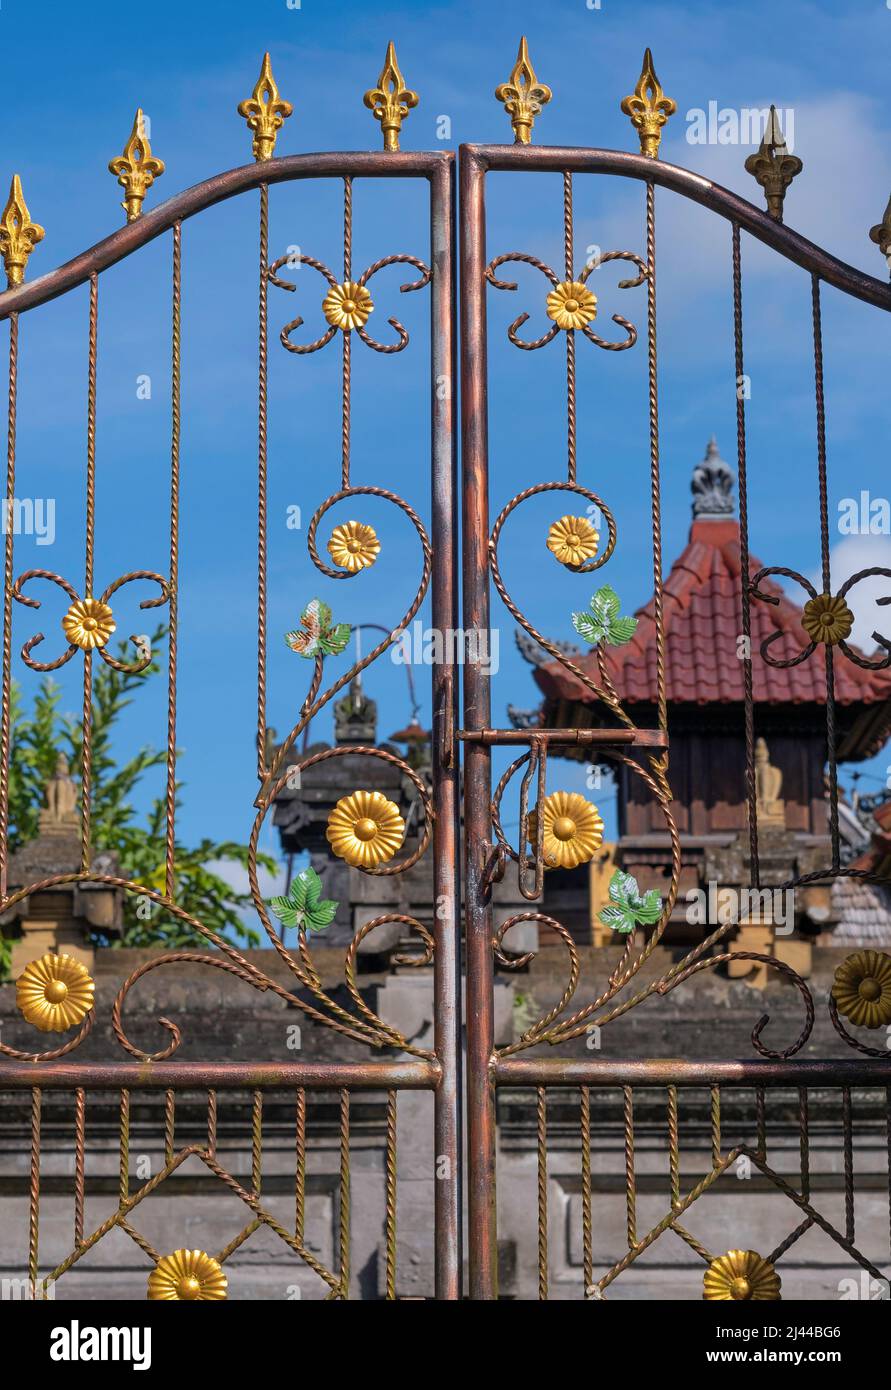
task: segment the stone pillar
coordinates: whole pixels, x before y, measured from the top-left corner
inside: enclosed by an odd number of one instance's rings
[[[82,882],[50,885],[21,899],[0,921],[12,939],[11,974],[15,979],[30,962],[50,952],[74,956],[92,973],[95,961],[94,932],[110,937],[120,934],[122,891],[102,884]],[[66,758],[60,752],[54,775],[47,782],[44,806],[39,816],[37,837],[17,851],[9,860],[9,891],[80,871],[82,860],[80,818],[77,808],[78,788],[69,771]],[[107,852],[96,857],[92,866],[95,873],[114,876],[119,872],[116,856]]]

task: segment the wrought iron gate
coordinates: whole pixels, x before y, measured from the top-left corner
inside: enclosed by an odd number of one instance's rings
[[[387,1297],[396,1297],[397,1113],[403,1091],[430,1091],[434,1106],[436,1295],[451,1300],[462,1292],[462,1104],[468,1117],[466,1219],[470,1297],[497,1297],[496,1110],[499,1094],[533,1089],[538,1120],[538,1291],[548,1296],[548,1119],[555,1091],[573,1096],[577,1111],[583,1257],[582,1295],[596,1298],[669,1228],[712,1267],[712,1278],[772,1282],[774,1263],[814,1225],[875,1278],[881,1271],[855,1245],[852,1087],[878,1092],[887,1118],[888,1053],[849,1034],[829,1003],[837,1033],[861,1059],[800,1060],[816,1007],[805,982],[797,978],[806,1024],[791,1047],[773,1052],[754,1029],[755,1059],[741,1063],[524,1057],[540,1043],[559,1047],[732,957],[719,928],[655,983],[633,984],[664,933],[677,893],[681,843],[672,817],[663,631],[656,314],[656,187],[697,202],[730,223],[735,352],[727,370],[732,386],[743,370],[742,233],[755,237],[812,276],[823,591],[830,597],[819,286],[824,282],[878,308],[891,309],[889,286],[844,265],[741,198],[658,158],[658,132],[671,105],[645,73],[627,109],[641,132],[641,154],[530,146],[531,123],[549,92],[537,85],[523,48],[511,83],[498,90],[514,122],[516,145],[463,146],[460,153],[463,473],[463,634],[489,632],[491,586],[519,625],[601,702],[614,721],[611,729],[493,729],[489,671],[470,654],[463,670],[464,728],[458,728],[455,650],[432,669],[433,791],[404,760],[372,746],[301,755],[296,747],[310,720],[396,641],[431,592],[433,628],[459,632],[454,419],[453,155],[399,151],[399,126],[417,98],[405,89],[392,52],[377,88],[365,98],[384,129],[384,151],[273,157],[276,133],[288,112],[266,64],[253,98],[240,107],[254,133],[254,163],[207,180],[143,215],[141,201],[158,170],[138,119],[119,168],[129,224],[74,260],[34,282],[23,279],[28,257],[43,234],[30,220],[17,179],[0,230],[11,287],[0,298],[0,317],[9,324],[8,444],[0,778],[0,912],[65,883],[104,885],[143,896],[212,943],[215,953],[168,952],[122,981],[110,1022],[128,1061],[98,1065],[76,1058],[96,1019],[90,979],[55,956],[37,963],[21,990],[22,1038],[0,1044],[0,1091],[26,1100],[19,1120],[30,1147],[27,1277],[38,1298],[112,1230],[124,1232],[146,1256],[161,1296],[221,1297],[226,1259],[260,1228],[274,1233],[340,1299],[350,1292],[351,1098],[368,1092],[385,1096],[384,1197]],[[261,925],[294,981],[289,989],[176,904],[176,725],[181,404],[182,270],[188,220],[226,198],[259,194],[257,812],[251,835],[251,892]],[[598,263],[626,262],[631,271],[618,290],[645,286],[654,586],[660,687],[657,728],[637,729],[615,692],[600,648],[595,679],[532,626],[502,579],[497,548],[514,510],[533,495],[568,494],[600,509],[609,533],[603,550],[585,550],[584,527],[571,536],[565,562],[581,576],[601,568],[619,543],[605,478],[576,458],[576,349],[581,342],[612,353],[635,347],[639,330],[619,311],[612,316],[623,336],[601,337],[591,326],[590,264],[579,269],[573,222],[574,180],[603,174],[644,183],[645,215],[639,251],[608,251]],[[288,273],[299,264],[319,273],[327,328],[314,341],[296,341],[301,315],[280,329],[281,347],[299,357],[339,341],[342,385],[340,486],[316,503],[306,539],[312,562],[327,579],[354,578],[378,558],[377,538],[359,516],[363,497],[383,498],[408,519],[420,543],[421,573],[416,596],[373,651],[331,680],[324,664],[340,647],[318,606],[307,618],[303,652],[314,659],[306,694],[289,735],[269,756],[266,749],[267,438],[269,291],[296,289]],[[432,934],[416,919],[387,913],[362,926],[344,961],[345,1006],[322,986],[303,923],[292,951],[274,925],[258,884],[255,855],[265,817],[293,770],[354,753],[395,764],[418,792],[426,823],[417,853],[399,859],[399,825],[382,834],[378,853],[362,858],[370,806],[350,805],[341,831],[359,865],[371,873],[396,874],[431,854],[437,910]],[[163,235],[171,250],[170,564],[164,575],[138,568],[106,583],[94,576],[99,289],[104,271]],[[598,998],[577,1008],[578,957],[567,929],[537,909],[546,863],[545,805],[550,753],[584,744],[644,781],[662,808],[674,855],[671,885],[655,919],[642,917]],[[89,735],[94,661],[116,662],[104,647],[112,617],[133,582],[157,586],[140,607],[165,607],[168,615],[167,854],[161,888],[100,872],[91,848]],[[16,450],[19,349],[33,310],[86,286],[86,513],[84,585],[44,569],[17,573],[11,508],[22,473]],[[47,581],[66,595],[65,650],[39,661],[40,634],[25,640],[19,659],[34,672],[83,662],[85,723],[80,870],[8,890],[7,854],[14,612],[40,606],[28,588]],[[146,1052],[127,1035],[125,1001],[150,969],[191,961],[275,994],[321,1029],[391,1057],[359,1062],[209,1064],[176,1060],[181,1028],[163,1017],[167,1045]],[[562,337],[566,358],[566,477],[547,478],[489,509],[486,294],[515,289],[499,269],[514,260],[536,267],[547,281],[550,330],[538,340],[522,339],[523,313],[508,330],[514,347],[533,352]],[[350,407],[354,344],[391,357],[408,346],[408,333],[393,316],[394,339],[380,342],[368,329],[374,275],[395,263],[411,267],[403,292],[430,291],[430,528],[423,491],[404,499],[352,460]],[[725,1270],[680,1219],[742,1154],[788,1199],[797,1224],[758,1268]],[[139,1206],[194,1156],[246,1207],[246,1224],[224,1248],[188,1270],[154,1248],[138,1227]],[[367,934],[393,920],[418,934],[435,974],[434,1048],[420,1048],[371,1010],[356,984],[356,951]],[[507,1047],[494,1046],[494,963],[509,966],[507,932],[526,919],[557,935],[567,953],[570,976],[562,1000]],[[529,253],[488,250],[484,187],[490,171],[562,175],[564,266],[559,273]],[[430,246],[391,254],[356,275],[352,257],[353,186],[365,179],[421,181],[429,190]],[[269,258],[269,189],[290,180],[334,180],[343,194],[343,277],[305,250]],[[596,1269],[593,1250],[592,1109],[613,1093],[621,1097],[628,1252],[609,1270]],[[319,1095],[334,1093],[339,1151],[337,1258],[324,1264],[304,1244],[307,1109]],[[836,1087],[843,1102],[845,1230],[839,1232],[812,1201],[808,1165],[808,1091]],[[49,1109],[73,1149],[72,1248],[41,1275],[42,1127]],[[671,1208],[641,1236],[637,1231],[635,1099],[655,1090],[664,1102]],[[85,1223],[87,1101],[95,1094],[109,1097],[117,1115],[120,1179],[117,1200],[97,1226]],[[296,1216],[286,1226],[262,1196],[264,1106],[294,1105]],[[766,1100],[779,1089],[795,1090],[801,1139],[801,1175],[782,1176],[767,1163]],[[707,1091],[711,1164],[687,1191],[681,1184],[679,1112],[694,1088]],[[240,1179],[222,1163],[217,1140],[219,1096],[250,1096],[251,1173]],[[129,1159],[132,1106],[144,1096],[158,1099],[165,1164],[146,1181],[133,1180]],[[796,661],[825,654],[834,859],[814,879],[847,873],[840,862],[832,709],[834,644],[815,641]],[[746,725],[753,884],[759,884],[751,654],[746,659]],[[727,1143],[720,1112],[742,1090],[755,1096],[756,1143]],[[493,931],[491,885],[514,871],[530,907]],[[207,1137],[177,1141],[177,1101],[202,1094]],[[736,393],[744,576],[747,566],[745,401]],[[501,801],[521,768],[517,845],[502,830]],[[50,1022],[73,1030],[65,1044],[37,1052],[25,1031]],[[331,565],[320,557],[316,536],[331,507],[356,504],[330,534]],[[520,756],[493,790],[490,749],[516,745]],[[756,582],[741,585],[741,629],[748,635],[751,602],[766,598]],[[459,861],[464,875],[466,988],[462,988]],[[463,749],[464,848],[459,854],[459,750]],[[466,1026],[466,1086],[461,1083],[461,996]],[[134,674],[149,663],[137,649]]]
[[[134,1061],[99,1066],[76,1058],[94,1023],[93,981],[71,957],[46,956],[23,975],[18,998],[30,1026],[77,1029],[63,1045],[36,1052],[30,1039],[0,1045],[0,1088],[30,1095],[30,1229],[27,1269],[32,1295],[41,1297],[113,1229],[126,1233],[154,1266],[155,1295],[194,1297],[222,1297],[226,1259],[260,1228],[272,1232],[323,1281],[328,1297],[347,1298],[350,1286],[351,1099],[370,1091],[386,1096],[383,1210],[387,1295],[396,1297],[397,1101],[406,1089],[432,1092],[439,1180],[434,1186],[437,1295],[456,1298],[460,1287],[460,1173],[458,1101],[457,774],[453,753],[457,693],[451,653],[432,670],[433,791],[403,759],[378,747],[353,746],[301,755],[298,741],[316,714],[399,639],[431,592],[434,628],[456,629],[453,392],[453,155],[398,151],[399,110],[411,103],[391,50],[379,83],[366,100],[384,129],[384,151],[273,157],[277,131],[292,108],[280,98],[267,56],[253,96],[239,107],[253,134],[254,163],[209,179],[142,215],[144,193],[164,167],[152,155],[140,111],[123,158],[112,163],[124,190],[128,224],[76,259],[36,281],[21,283],[28,256],[43,234],[30,218],[16,178],[1,235],[11,287],[0,298],[0,316],[9,323],[8,509],[23,475],[15,453],[19,350],[32,313],[58,296],[88,288],[85,573],[83,587],[46,569],[16,573],[13,524],[6,527],[0,816],[3,911],[67,882],[100,884],[144,896],[216,947],[214,955],[179,951],[160,955],[122,982],[111,1016],[117,1042]],[[178,570],[180,539],[181,340],[190,330],[182,305],[183,246],[188,244],[188,220],[229,197],[259,195],[257,747],[259,789],[250,840],[250,891],[269,940],[293,978],[288,988],[177,905],[175,848]],[[268,325],[274,311],[275,339],[299,358],[337,343],[341,358],[340,478],[328,496],[317,484],[306,539],[314,567],[330,580],[355,580],[377,557],[380,543],[361,517],[363,499],[377,497],[400,511],[417,534],[420,581],[405,614],[389,613],[386,636],[365,656],[329,677],[324,665],[347,645],[344,629],[304,596],[304,630],[294,649],[310,657],[308,689],[289,735],[267,752],[267,437]],[[353,859],[371,874],[399,874],[429,852],[437,904],[433,932],[411,917],[387,914],[364,923],[343,963],[348,1008],[323,987],[301,917],[296,950],[286,947],[258,885],[256,850],[266,816],[289,777],[328,758],[358,756],[396,766],[422,803],[424,830],[415,853],[398,855],[404,824],[386,824],[380,847],[361,835],[377,794],[361,792],[347,831],[370,855]],[[94,576],[97,386],[100,285],[109,268],[161,235],[169,238],[171,255],[170,564],[165,575],[138,568],[110,582]],[[96,659],[116,665],[105,645],[114,615],[126,610],[126,588],[151,583],[160,592],[139,606],[165,606],[168,616],[167,856],[159,888],[100,872],[90,845],[91,678]],[[68,646],[42,663],[35,652],[43,634],[25,641],[20,658],[33,671],[51,671],[74,659],[83,663],[85,730],[80,817],[81,869],[7,891],[12,621],[16,606],[40,607],[27,589],[37,580],[60,587],[71,603],[63,623]],[[262,1059],[207,1066],[177,1060],[181,1027],[162,1017],[166,1045],[148,1052],[128,1037],[124,1005],[149,969],[190,963],[223,970],[257,991],[272,990],[312,1026],[400,1060],[281,1064]],[[429,398],[432,427],[426,483],[408,500],[389,489],[382,469],[369,479],[351,447],[352,344],[397,362],[410,337],[395,315],[389,318],[393,336],[381,342],[367,325],[378,291],[374,277],[389,265],[409,271],[402,293],[428,291],[430,297]],[[244,1204],[246,1224],[223,1249],[196,1262],[187,1253],[158,1251],[138,1228],[141,1204],[194,1155]],[[420,937],[422,965],[434,959],[436,1038],[433,1049],[418,1047],[373,1012],[356,985],[356,956],[362,939],[391,920]],[[367,180],[415,180],[428,190],[429,245],[388,255],[359,272],[353,266],[353,187]],[[311,253],[293,248],[269,258],[269,190],[291,180],[331,180],[343,190],[342,277]],[[304,1240],[308,1112],[320,1094],[333,1093],[339,1117],[340,1170],[335,1202],[339,1232],[330,1267],[314,1256]],[[47,1270],[40,1244],[41,1130],[46,1112],[75,1152],[71,1251]],[[85,1136],[87,1101],[108,1091],[119,1116],[120,1186],[118,1202],[97,1226],[85,1224]],[[296,1131],[293,1222],[278,1220],[261,1196],[265,1108],[287,1101]],[[164,1099],[164,1161],[146,1182],[130,1174],[131,1107],[159,1093]],[[226,1093],[252,1095],[250,1175],[238,1177],[225,1166],[217,1141],[218,1115]],[[300,289],[312,270],[321,287],[302,312],[324,312],[325,332],[299,343],[300,313],[280,330],[282,295],[273,310],[269,289],[295,291],[293,272],[304,267]],[[177,1137],[177,1100],[203,1091],[207,1135],[184,1145]],[[338,520],[322,560],[316,536],[338,505]],[[152,659],[137,646],[136,660],[115,667],[139,673]],[[54,999],[68,1010],[64,1017],[46,1017]]]
[[[843,264],[782,225],[783,195],[802,163],[788,154],[771,116],[760,153],[745,165],[765,187],[770,214],[703,178],[657,160],[662,129],[676,105],[661,91],[648,50],[637,90],[621,104],[639,133],[641,153],[532,146],[532,122],[552,94],[535,79],[524,44],[510,84],[498,91],[514,123],[515,145],[466,145],[460,151],[462,355],[463,597],[465,630],[489,630],[491,589],[519,628],[598,702],[606,728],[492,728],[489,673],[471,664],[464,673],[464,729],[467,994],[468,1214],[470,1296],[498,1297],[497,1140],[500,1112],[533,1089],[537,1134],[537,1236],[539,1297],[548,1298],[553,1190],[549,1178],[549,1116],[553,1113],[581,1185],[578,1216],[561,1206],[556,1221],[579,1220],[581,1254],[575,1296],[597,1299],[669,1230],[704,1262],[706,1298],[778,1298],[777,1264],[811,1228],[824,1232],[874,1280],[882,1270],[856,1246],[853,1093],[890,1136],[888,1048],[871,1047],[842,1025],[835,990],[827,1003],[836,1032],[861,1060],[816,1061],[799,1057],[813,1027],[815,1003],[808,985],[786,963],[766,955],[760,959],[798,986],[804,1009],[803,1030],[789,1046],[775,1052],[763,1037],[765,1015],[751,1033],[757,1058],[732,1063],[541,1056],[536,1047],[563,1048],[651,999],[657,1001],[701,971],[756,954],[732,950],[729,925],[718,926],[656,980],[640,974],[666,930],[678,892],[682,847],[672,811],[665,673],[656,312],[656,188],[688,198],[728,221],[733,313],[726,375],[736,400],[740,521],[740,632],[745,636],[745,733],[751,884],[760,886],[754,755],[753,659],[781,666],[822,659],[825,664],[831,863],[783,888],[845,875],[880,878],[840,863],[834,660],[887,668],[889,645],[870,663],[845,643],[850,627],[826,633],[850,588],[873,569],[851,577],[833,597],[829,568],[826,437],[820,304],[824,282],[876,307],[891,309],[890,287]],[[546,539],[556,559],[581,576],[600,570],[620,543],[610,503],[610,468],[577,460],[576,351],[604,350],[607,374],[614,354],[636,347],[639,330],[619,310],[614,338],[594,332],[595,306],[588,278],[614,261],[631,274],[599,296],[619,304],[625,291],[645,284],[649,419],[656,728],[637,728],[616,692],[603,639],[585,666],[535,627],[502,577],[498,551],[517,508],[535,496],[556,494],[557,509],[581,513],[556,521]],[[753,575],[749,568],[741,252],[745,232],[811,275],[822,595],[803,576],[776,564]],[[671,880],[657,909],[638,898],[625,949],[591,1002],[575,1003],[580,961],[571,933],[541,909],[541,890],[547,865],[576,862],[560,855],[574,835],[583,859],[598,832],[589,807],[548,795],[549,757],[584,745],[644,783],[658,804],[671,848]],[[519,289],[504,273],[514,263],[539,270],[550,326],[540,338],[523,337],[529,305],[506,328],[510,344],[529,355],[564,338],[567,467],[512,496],[492,495],[489,475],[487,306],[491,296]],[[713,1254],[681,1220],[741,1157],[789,1202],[789,1225],[772,1251]],[[557,936],[567,956],[563,996],[509,1045],[496,1047],[492,1001],[496,961],[504,970],[530,959],[506,956],[509,929],[526,920]],[[562,229],[564,264],[555,270],[527,250],[492,245],[487,235],[486,187],[491,172],[526,181],[515,206],[540,204],[541,174],[563,176],[562,207],[552,208],[555,240]],[[639,248],[578,256],[572,195],[580,175],[639,180],[646,196]],[[844,1171],[844,1232],[827,1219],[811,1192],[809,1094],[828,1087],[839,1090]],[[776,573],[796,580],[805,589],[816,624],[810,644],[785,662],[766,648],[751,652],[751,605],[778,602],[762,586]],[[592,1180],[592,1155],[611,1143],[624,1153],[625,1251],[606,1268],[596,1266],[593,1239],[599,1221]],[[639,1185],[654,1179],[637,1171],[634,1148],[644,1101],[655,1145],[664,1146],[668,1201],[645,1231],[638,1221]],[[800,1137],[800,1174],[782,1176],[769,1162],[766,1120],[769,1096]],[[682,1182],[679,1113],[694,1111],[699,1087],[705,1157]],[[492,884],[512,872],[529,907],[493,928]],[[886,996],[871,972],[887,975],[891,960],[866,951],[845,965],[875,998]],[[503,831],[502,802],[519,776],[519,830],[513,845]],[[493,786],[490,750],[504,744],[519,754]],[[607,528],[602,549],[589,519],[593,504]],[[887,216],[870,234],[888,254]],[[751,1116],[741,1119],[746,1093],[754,1098]],[[618,1095],[618,1114],[611,1118],[608,1098]],[[730,1125],[745,1137],[730,1141]]]

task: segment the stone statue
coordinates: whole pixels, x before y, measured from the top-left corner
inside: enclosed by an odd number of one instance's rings
[[[377,716],[377,703],[364,694],[360,677],[356,675],[350,684],[349,693],[334,704],[335,744],[365,744],[372,745],[376,743]]]
[[[712,435],[703,460],[694,468],[691,483],[691,490],[693,494],[693,517],[721,517],[734,514],[734,505],[731,495],[734,480],[733,473],[728,464],[720,456],[716,440]]]
[[[77,806],[77,784],[70,774],[68,761],[64,754],[60,752],[57,758],[55,773],[47,782],[45,793],[45,807],[41,810],[39,818],[39,831],[57,831],[64,829],[77,828],[79,821]]]
[[[770,763],[768,747],[764,738],[758,738],[755,745],[754,758],[754,770],[756,794],[756,808],[759,827],[772,828],[785,828],[785,804],[780,794],[782,789],[783,776],[781,771]]]

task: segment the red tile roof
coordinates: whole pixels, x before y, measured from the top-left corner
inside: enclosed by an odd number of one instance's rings
[[[741,632],[739,526],[735,519],[694,520],[687,546],[674,564],[664,585],[667,697],[670,704],[701,704],[743,702],[743,661],[736,655]],[[761,642],[778,631],[783,634],[770,647],[771,656],[785,660],[798,654],[809,642],[800,624],[801,608],[787,598],[776,584],[766,579],[759,588],[779,599],[777,606],[755,599],[750,604],[754,701],[763,704],[826,703],[825,667],[820,649],[799,665],[778,669],[760,657]],[[636,614],[640,620],[633,640],[621,647],[609,647],[609,669],[619,696],[625,704],[656,703],[656,633],[652,600]],[[891,702],[891,670],[863,670],[839,653],[834,664],[836,703],[849,706]],[[556,661],[538,667],[534,675],[548,700],[593,703],[595,697]],[[596,677],[596,660],[592,652],[577,663]],[[761,561],[749,555],[750,575],[763,568]],[[885,730],[891,723],[891,703],[887,720],[881,721]]]

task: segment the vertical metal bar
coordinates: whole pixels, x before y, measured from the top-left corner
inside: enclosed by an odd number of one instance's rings
[[[39,1223],[40,1177],[41,1115],[41,1089],[32,1088],[29,1214],[29,1286],[31,1300],[35,1300],[39,1263]]]
[[[295,1237],[299,1242],[303,1242],[305,1214],[306,1156],[306,1092],[302,1088],[297,1091],[295,1123]]]
[[[548,1245],[548,1185],[547,1162],[547,1092],[545,1087],[538,1087],[537,1092],[537,1199],[538,1221],[538,1278],[539,1300],[544,1301],[548,1300],[549,1274]]]
[[[170,1164],[174,1159],[175,1136],[175,1093],[172,1089],[168,1089],[165,1095],[165,1164]]]
[[[267,611],[267,557],[268,541],[267,518],[267,475],[268,293],[268,184],[261,184],[260,189],[259,245],[258,376],[258,617],[257,640],[257,760],[258,778],[262,782],[267,772],[266,739]]]
[[[567,406],[567,481],[572,484],[576,482],[576,427],[577,423],[576,392],[575,331],[564,333],[566,350]],[[572,174],[564,171],[563,178],[564,263],[565,278],[567,282],[574,282],[573,189]]]
[[[386,1299],[392,1301],[396,1299],[396,1214],[397,1192],[397,1092],[392,1090],[387,1093],[386,1183]]]
[[[129,1202],[129,1153],[130,1131],[130,1091],[121,1089],[120,1096],[119,1147],[119,1204],[122,1208]]]
[[[180,480],[181,394],[181,225],[178,221],[173,228],[171,348],[171,460],[168,643],[168,687],[166,777],[166,859],[165,892],[168,897],[174,897],[175,887],[176,728],[178,620],[179,508]]]
[[[537,901],[543,892],[545,867],[543,853],[544,820],[542,816],[536,816],[536,835],[534,847],[534,879],[532,888],[527,887],[528,873],[528,859],[525,846],[529,840],[528,827],[529,818],[528,803],[528,793],[532,778],[537,774],[536,787],[536,805],[542,805],[545,801],[547,768],[547,744],[532,734],[530,738],[529,760],[520,787],[520,850],[518,864],[518,886],[523,897],[530,901]]]
[[[444,642],[445,661],[432,667],[434,836],[433,847],[435,969],[434,974],[434,1045],[442,1076],[434,1096],[435,1181],[434,1215],[436,1257],[435,1290],[437,1299],[458,1300],[462,1292],[462,1162],[460,854],[459,787],[457,760],[458,687],[453,642]],[[431,509],[433,543],[432,616],[435,631],[458,631],[458,567],[456,409],[456,308],[454,266],[454,162],[450,159],[437,166],[431,179],[430,204],[432,282],[431,343],[432,500]]]
[[[812,274],[812,303],[817,451],[822,591],[827,594],[831,593],[830,556],[824,384],[820,279],[817,274]],[[837,872],[840,866],[840,853],[834,683],[833,651],[831,644],[827,642],[824,649],[826,684],[827,753],[829,787],[829,816],[832,853],[832,872]]]
[[[80,792],[81,808],[81,869],[83,873],[90,873],[92,855],[91,850],[92,749],[92,650],[87,650],[83,652],[82,697],[81,786]]]
[[[339,1297],[348,1301],[350,1281],[350,1094],[346,1088],[340,1091],[340,1169],[339,1192],[339,1261],[340,1265],[339,1286]]]
[[[87,449],[85,569],[84,594],[89,597],[93,596],[94,569],[96,423],[97,338],[98,328],[98,274],[93,272],[90,279],[88,362]]]
[[[465,870],[467,965],[466,1004],[467,1030],[468,1202],[469,1291],[472,1299],[497,1298],[497,1255],[495,1189],[495,1093],[490,1067],[494,1049],[492,907],[480,884],[491,846],[490,782],[491,768],[490,749],[482,742],[465,743]],[[484,168],[473,152],[460,149],[462,325],[463,558],[463,624],[465,631],[489,632],[487,403],[485,273],[486,241]],[[463,673],[465,728],[478,731],[490,725],[489,677],[479,662],[468,662]]]
[[[85,1090],[79,1087],[75,1092],[75,1170],[74,1181],[75,1195],[74,1242],[76,1247],[82,1243],[84,1226],[85,1174]]]
[[[207,1152],[213,1158],[216,1153],[217,1127],[217,1093],[215,1089],[210,1089],[207,1096],[208,1104],[207,1135]]]
[[[584,1085],[580,1090],[581,1168],[583,1253],[583,1277],[585,1296],[593,1281],[592,1220],[591,1185],[591,1159],[590,1148],[591,1142],[590,1119],[590,1089]]]
[[[736,412],[737,422],[737,468],[739,503],[741,627],[744,640],[743,651],[744,715],[746,762],[745,776],[747,797],[751,885],[757,889],[760,884],[760,876],[754,755],[755,738],[754,729],[753,672],[751,650],[751,610],[749,548],[745,396],[743,384],[744,370],[740,228],[735,221],[732,225],[732,284],[734,323]]]
[[[634,1249],[637,1243],[636,1224],[636,1182],[634,1136],[634,1100],[632,1087],[624,1087],[624,1135],[626,1182],[626,1212],[627,1238],[629,1250]]]
[[[660,457],[659,428],[656,287],[655,189],[652,180],[648,180],[646,191],[648,348],[648,388],[653,555],[654,613],[656,627],[657,709],[659,728],[664,731],[668,728],[667,714],[662,559]],[[667,748],[660,758],[661,769],[667,776],[668,754]]]
[[[712,1159],[713,1167],[717,1168],[721,1162],[721,1102],[720,1087],[714,1085],[711,1089],[711,1119],[712,1141]]]
[[[90,279],[88,360],[87,451],[84,596],[93,597],[94,573],[96,417],[97,342],[98,326],[98,274],[94,272]],[[85,651],[83,666],[83,700],[81,766],[81,868],[83,873],[90,873],[92,858],[91,841],[92,753],[92,651]]]
[[[4,562],[2,708],[0,712],[0,897],[5,898],[7,893],[9,778],[10,761],[11,687],[12,595],[14,577],[14,509],[17,411],[18,321],[18,314],[12,313],[9,318],[8,412],[7,429],[6,512],[5,558]]]
[[[801,1168],[801,1196],[808,1201],[810,1194],[809,1143],[809,1115],[808,1092],[807,1087],[799,1087],[799,1094],[800,1164]],[[889,1111],[889,1124],[891,1124],[891,1111]]]
[[[342,346],[342,475],[341,486],[345,491],[350,485],[351,417],[351,330],[341,334]],[[345,283],[351,281],[352,233],[352,177],[345,177],[343,181],[344,187],[344,198],[343,235],[344,249],[343,270]]]
[[[852,1243],[855,1239],[854,1178],[853,1163],[853,1136],[851,1088],[847,1086],[842,1089],[843,1109],[843,1135],[846,1239]]]
[[[260,1196],[262,1171],[262,1131],[263,1097],[262,1090],[256,1089],[253,1094],[252,1109],[252,1186],[255,1195]]]
[[[765,1093],[764,1087],[758,1086],[756,1090],[756,1114],[757,1136],[757,1151],[760,1158],[765,1159],[767,1151],[766,1116]]]
[[[673,1207],[680,1203],[680,1164],[678,1114],[678,1097],[677,1086],[668,1086],[669,1167],[670,1171],[671,1203]]]

